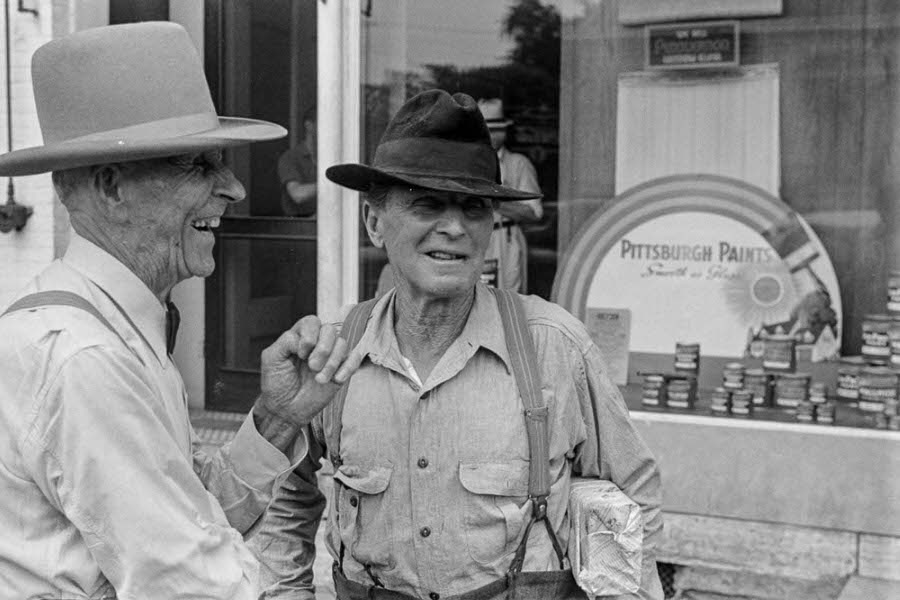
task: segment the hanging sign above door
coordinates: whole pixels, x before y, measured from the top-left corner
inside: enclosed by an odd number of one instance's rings
[[[725,21],[649,25],[645,26],[646,49],[646,69],[687,69],[737,67],[740,63],[739,33],[739,22],[735,20]]]

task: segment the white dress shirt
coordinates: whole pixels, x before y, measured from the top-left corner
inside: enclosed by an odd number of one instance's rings
[[[0,598],[256,598],[258,565],[241,537],[253,528],[270,500],[273,488],[292,468],[288,458],[258,434],[249,415],[231,444],[210,457],[196,449],[183,380],[165,348],[165,307],[124,264],[86,240],[75,235],[65,256],[38,275],[25,291],[69,290],[91,301],[118,332],[117,336],[85,310],[56,306],[11,313],[0,319],[0,519]],[[306,454],[306,441],[301,437],[293,451],[298,460]]]

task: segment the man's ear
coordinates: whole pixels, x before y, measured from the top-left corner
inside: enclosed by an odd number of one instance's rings
[[[123,174],[120,165],[116,164],[106,164],[97,166],[93,171],[92,176],[92,182],[95,189],[103,199],[113,205],[117,205],[122,202],[122,198],[120,194],[120,186]]]
[[[385,245],[380,230],[381,220],[379,210],[375,209],[368,201],[364,201],[363,208],[363,217],[370,240],[375,247],[381,248]]]

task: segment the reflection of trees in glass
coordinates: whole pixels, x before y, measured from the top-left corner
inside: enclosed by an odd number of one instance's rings
[[[514,44],[504,64],[461,69],[454,64],[428,64],[423,71],[397,73],[393,83],[365,86],[363,100],[366,118],[364,156],[369,159],[391,115],[391,99],[396,105],[398,86],[402,85],[405,99],[427,89],[440,88],[452,92],[464,92],[477,99],[499,97],[504,101],[507,116],[517,122],[507,143],[513,149],[527,154],[538,169],[546,200],[555,199],[557,168],[556,164],[559,98],[560,52],[560,14],[554,6],[545,5],[539,0],[517,0],[509,8],[502,21],[500,34],[511,38]]]
[[[461,91],[478,98],[501,97],[507,107],[538,107],[555,113],[558,107],[558,87],[560,68],[560,16],[556,7],[543,5],[539,0],[518,0],[509,10],[503,20],[501,33],[512,38],[515,44],[508,56],[508,62],[502,65],[460,69],[452,65],[426,65],[432,85],[424,87],[439,87],[452,92]]]
[[[521,0],[513,6],[504,21],[504,33],[514,39],[516,45],[509,57],[512,62],[541,70],[558,80],[560,69],[560,15],[555,7],[542,5],[539,0]]]

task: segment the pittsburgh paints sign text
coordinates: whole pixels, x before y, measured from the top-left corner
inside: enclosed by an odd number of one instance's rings
[[[744,264],[764,263],[780,259],[770,246],[749,246],[721,240],[711,244],[655,243],[644,243],[625,238],[619,241],[619,258],[626,261],[650,261],[640,272],[641,278],[652,277],[700,279],[713,280],[730,280],[740,276],[735,268]],[[701,263],[710,263],[704,268],[697,268]]]
[[[703,244],[693,244],[639,243],[623,238],[620,242],[620,257],[624,259],[641,260],[671,260],[697,262],[710,262],[731,263],[760,263],[775,260],[779,258],[770,246],[748,246],[738,245],[725,241],[719,241],[717,245]]]

